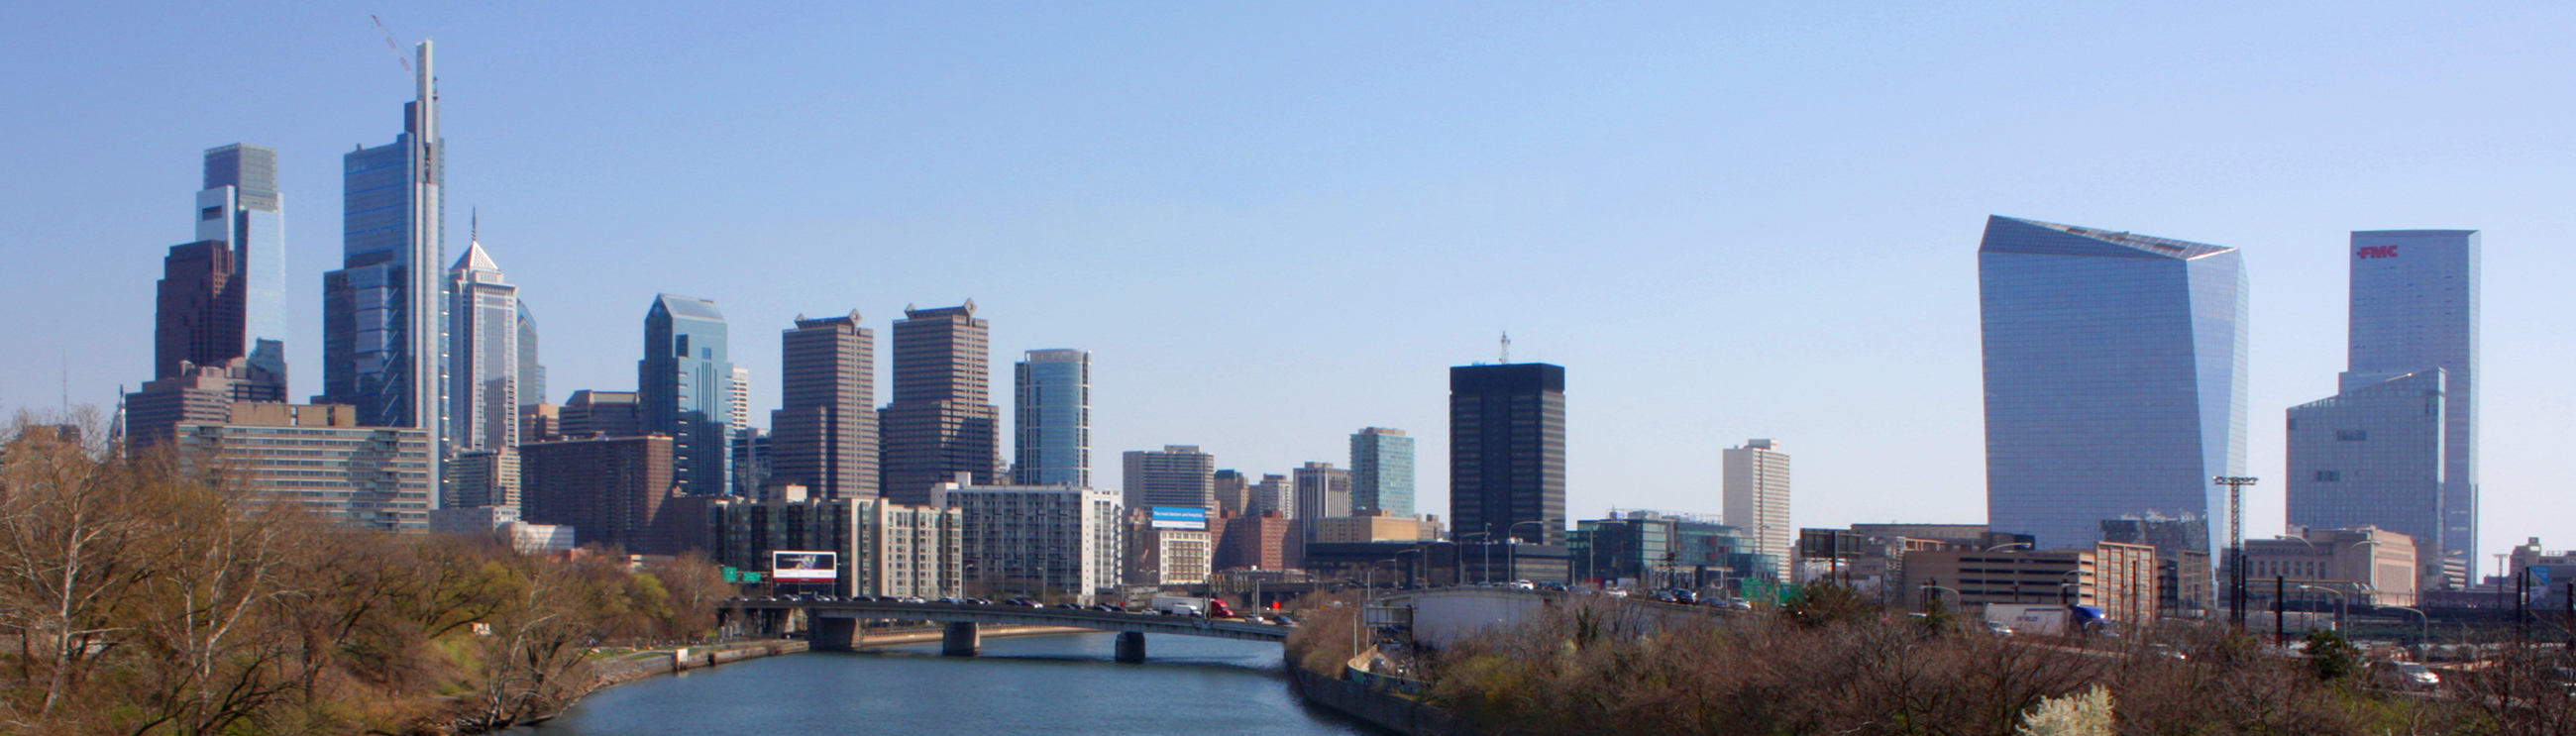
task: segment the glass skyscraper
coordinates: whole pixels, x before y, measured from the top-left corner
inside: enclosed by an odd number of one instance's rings
[[[2339,382],[2339,391],[2348,392],[2385,382],[2394,377],[2439,368],[2444,374],[2444,418],[2443,527],[2438,546],[2419,535],[2418,550],[2439,549],[2475,568],[2478,523],[2477,428],[2481,234],[2474,230],[2394,230],[2351,232],[2348,365]]]
[[[519,376],[522,365],[517,291],[477,240],[469,240],[468,252],[449,269],[449,371],[450,377],[447,439],[452,450],[507,451],[519,444],[517,407],[521,402]]]
[[[206,150],[204,157],[204,188],[197,194],[197,241],[223,241],[231,244],[242,306],[241,353],[253,366],[274,376],[280,396],[288,392],[285,350],[287,316],[281,196],[278,191],[276,152],[273,148],[237,143]]]
[[[415,100],[405,104],[404,132],[393,143],[344,154],[344,268],[324,274],[324,338],[325,390],[316,402],[354,404],[359,425],[423,429],[433,453],[445,449],[446,359],[442,197],[444,145],[440,134],[430,43],[424,41],[416,47]],[[440,462],[430,462],[429,486],[439,488]]]
[[[2287,413],[2287,523],[2326,530],[2368,525],[2414,537],[2418,554],[2416,580],[2438,582],[2442,567],[2440,550],[2460,546],[2446,543],[2444,510],[2446,375],[2442,369],[2430,369],[2344,390],[2334,397],[2290,408]]]
[[[2247,278],[2236,248],[1996,216],[1990,218],[1979,252],[1989,516],[1991,531],[2035,535],[2038,550],[2090,546],[2101,538],[2101,522],[2149,513],[2212,519],[2213,538],[2228,527],[2226,497],[2211,477],[2244,475],[2247,407]]]
[[[1415,440],[1398,429],[1370,427],[1350,435],[1351,504],[1356,511],[1373,511],[1389,517],[1413,517],[1416,513],[1414,499]]]
[[[1074,349],[1030,350],[1015,369],[1015,459],[1012,482],[1022,485],[1068,485],[1089,489],[1090,364],[1088,351]]]
[[[732,476],[728,463],[731,434],[733,364],[729,362],[728,325],[713,301],[667,294],[658,295],[645,320],[645,355],[639,362],[639,400],[645,432],[673,437],[674,482],[684,495],[727,495]]]

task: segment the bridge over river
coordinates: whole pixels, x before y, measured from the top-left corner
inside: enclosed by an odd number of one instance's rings
[[[731,602],[728,608],[751,612],[803,611],[808,617],[814,649],[849,650],[862,646],[866,621],[876,620],[945,622],[942,652],[952,656],[972,656],[980,652],[980,624],[1067,627],[1119,632],[1115,659],[1124,662],[1141,662],[1145,656],[1145,633],[1271,642],[1283,642],[1293,627],[1242,620],[990,604],[912,603],[842,600],[747,600]]]

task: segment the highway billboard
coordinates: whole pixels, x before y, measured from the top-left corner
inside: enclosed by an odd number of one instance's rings
[[[828,551],[772,551],[772,579],[778,582],[832,582],[837,580],[837,553]]]
[[[1199,507],[1150,507],[1150,528],[1158,529],[1207,530],[1207,510]]]

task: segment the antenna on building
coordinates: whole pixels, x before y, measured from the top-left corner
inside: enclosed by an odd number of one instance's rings
[[[479,244],[479,207],[469,207],[469,244]]]
[[[1500,364],[1510,364],[1509,351],[1511,341],[1506,330],[1501,334],[1500,343]]]
[[[409,75],[413,73],[409,60],[404,57],[400,48],[393,35],[377,16],[370,15],[371,20],[383,35],[385,41],[404,71]]]

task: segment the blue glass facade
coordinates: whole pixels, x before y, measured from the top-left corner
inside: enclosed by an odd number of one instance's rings
[[[1352,504],[1355,511],[1379,511],[1383,516],[1410,517],[1416,514],[1414,498],[1415,439],[1406,435],[1400,430],[1370,427],[1350,435],[1350,463],[1352,483]]]
[[[1021,485],[1069,485],[1081,488],[1091,488],[1088,469],[1090,456],[1089,352],[1080,350],[1052,349],[1027,351],[1026,359],[1015,366],[1015,444],[1014,483]]]
[[[669,434],[674,440],[674,482],[683,494],[726,495],[731,482],[729,446],[733,366],[729,361],[727,324],[713,301],[665,294],[657,296],[645,322],[645,355],[639,362],[639,401],[646,433]]]
[[[2444,548],[2445,372],[2435,368],[2349,389],[2331,398],[2294,407],[2287,411],[2287,523],[2319,529],[2346,529],[2366,525],[2413,536],[2419,552],[2417,579],[2426,579],[2440,572],[2439,556],[2425,553]]]
[[[445,450],[447,372],[443,230],[444,142],[437,133],[439,122],[429,43],[417,46],[415,100],[404,104],[404,129],[393,143],[344,154],[343,268],[324,274],[324,392],[316,401],[354,405],[360,426],[420,428],[434,454]],[[442,462],[429,462],[429,487],[441,488]]]
[[[243,353],[254,366],[274,374],[281,394],[286,393],[287,368],[285,354],[287,316],[281,198],[276,185],[276,152],[268,147],[237,143],[206,150],[204,161],[204,188],[198,195],[197,240],[220,240],[232,244],[243,293]]]
[[[2212,520],[2213,536],[2227,528],[2225,492],[2211,483],[2212,476],[2244,474],[2247,361],[2247,283],[2240,254],[2232,248],[1997,216],[1990,218],[1979,254],[1985,389],[1989,525],[1996,532],[2035,535],[2039,550],[2089,546],[2100,539],[2101,522],[2139,514],[2194,515]]]
[[[2473,230],[2353,231],[2350,241],[2349,335],[2347,372],[2340,377],[2339,391],[2348,392],[2399,376],[2439,368],[2444,374],[2444,523],[2438,546],[2419,535],[2418,550],[2438,549],[2474,565],[2477,560],[2478,501],[2477,436],[2481,234]]]

